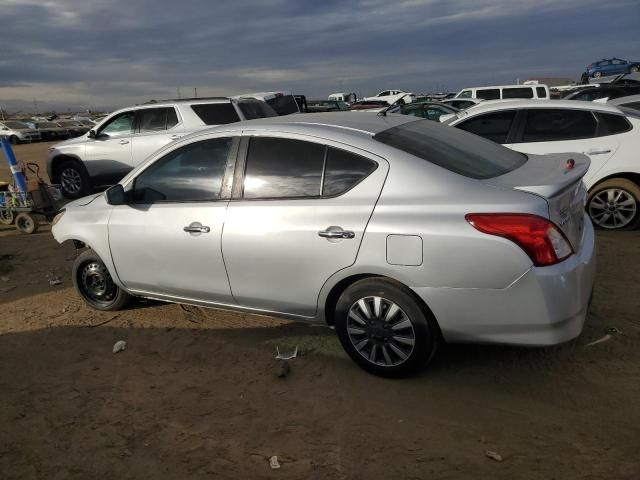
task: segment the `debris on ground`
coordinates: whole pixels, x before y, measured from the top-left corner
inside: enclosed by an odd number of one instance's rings
[[[279,346],[276,346],[276,350],[277,354],[275,358],[279,360],[289,360],[297,357],[298,353],[298,346],[295,346],[294,350],[290,353],[281,353],[278,347]]]
[[[4,282],[7,282],[11,279],[8,277],[4,276],[0,276],[0,280]]]
[[[113,347],[113,352],[114,354],[125,350],[127,345],[126,341],[120,340],[116,342]]]
[[[285,378],[289,376],[291,369],[290,364],[285,360],[278,360],[278,365],[276,369],[276,376],[279,378]]]
[[[494,451],[488,450],[485,451],[485,456],[497,462],[501,462],[503,461],[503,457],[498,453]]]
[[[278,469],[281,467],[279,462],[277,456],[274,455],[269,458],[269,464],[272,470],[273,469]]]
[[[49,282],[49,285],[52,286],[58,285],[62,283],[62,280],[60,276],[53,273],[48,273],[50,274],[45,275]]]
[[[602,337],[585,345],[585,347],[590,347],[598,344],[603,343],[613,338],[614,334],[615,335],[623,334],[621,333],[623,332],[615,327],[611,327],[606,330],[606,334]]]

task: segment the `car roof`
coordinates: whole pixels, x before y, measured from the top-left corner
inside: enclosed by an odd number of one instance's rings
[[[545,84],[525,85],[521,84],[513,84],[509,85],[484,86],[468,87],[459,90],[461,91],[475,89],[488,89],[509,88],[529,88],[544,87],[548,88],[549,87]]]
[[[608,101],[607,104],[612,105],[620,105],[631,102],[635,102],[640,101],[640,94],[636,95],[632,95],[621,97]]]
[[[507,100],[501,100],[481,102],[464,111],[474,115],[487,112],[514,109],[537,108],[560,108],[590,110],[621,114],[620,110],[614,106],[594,102],[573,100],[555,100],[533,99],[512,99]]]

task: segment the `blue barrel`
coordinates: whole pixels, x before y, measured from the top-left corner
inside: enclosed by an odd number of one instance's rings
[[[19,192],[27,193],[27,187],[25,178],[17,162],[14,154],[10,144],[6,137],[0,137],[0,141],[4,155],[12,173],[15,181],[15,184]]]

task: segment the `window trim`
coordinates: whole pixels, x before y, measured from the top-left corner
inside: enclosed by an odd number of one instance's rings
[[[195,138],[194,141],[179,146],[164,153],[149,163],[132,178],[128,180],[124,186],[126,196],[129,197],[125,204],[139,206],[145,205],[168,204],[184,204],[207,203],[215,203],[229,200],[231,195],[231,188],[230,177],[237,158],[239,145],[241,138],[237,132],[227,132],[231,135],[226,135],[222,134],[214,137],[206,138]],[[186,200],[159,200],[151,203],[137,202],[132,199],[136,182],[139,177],[150,168],[162,161],[169,155],[180,149],[202,141],[217,140],[215,139],[231,138],[232,141],[227,158],[221,187],[220,198],[214,199]]]
[[[338,146],[331,144],[336,142],[330,142],[320,137],[304,136],[300,135],[292,136],[282,135],[281,132],[269,132],[266,134],[261,133],[249,134],[243,134],[240,143],[233,179],[233,186],[230,201],[245,201],[249,202],[260,201],[287,201],[294,200],[298,201],[313,200],[326,200],[340,197],[348,193],[372,175],[380,166],[380,161],[362,153],[351,151],[356,147],[346,144],[342,146]],[[324,147],[323,163],[320,184],[320,195],[316,196],[292,197],[274,197],[244,198],[244,184],[250,140],[255,137],[299,141],[318,144]],[[362,178],[344,191],[334,195],[323,195],[324,182],[329,149],[330,148],[341,150],[362,157],[375,164],[375,168],[370,171],[368,175]]]

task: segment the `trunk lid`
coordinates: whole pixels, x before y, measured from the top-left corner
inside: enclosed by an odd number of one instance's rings
[[[528,161],[519,168],[499,177],[487,181],[495,186],[510,188],[540,196],[546,200],[549,210],[549,219],[562,230],[575,251],[579,250],[584,228],[584,209],[586,193],[586,188],[582,181],[589,168],[590,162],[589,158],[585,155],[577,153],[562,153],[545,155],[528,155]],[[569,159],[575,162],[572,168],[567,168]]]

